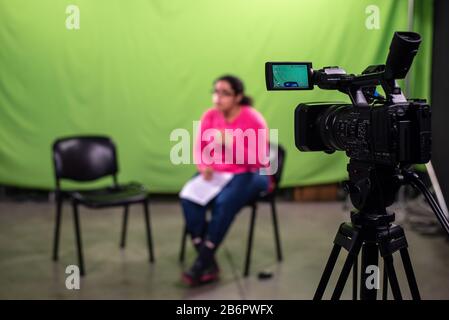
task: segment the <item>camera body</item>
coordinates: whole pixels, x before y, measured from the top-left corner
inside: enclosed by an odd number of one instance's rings
[[[351,103],[338,102],[314,103],[302,103],[297,106],[294,117],[295,125],[295,144],[300,151],[322,151],[331,153],[337,150],[345,151],[349,158],[356,161],[395,167],[426,163],[431,159],[431,110],[425,100],[407,100],[396,80],[405,78],[421,43],[421,36],[413,32],[395,32],[390,45],[390,49],[385,65],[373,65],[368,67],[359,75],[347,74],[345,70],[337,66],[313,70],[311,62],[267,62],[265,68],[267,90],[312,90],[315,85],[322,89],[339,91],[349,96]],[[385,97],[378,93],[377,86],[381,86],[385,93]]]
[[[422,100],[412,100],[405,103],[375,104],[369,107],[356,107],[351,104],[339,103],[309,103],[299,104],[295,111],[294,119],[295,123],[295,143],[297,148],[302,151],[323,151],[330,153],[339,150],[346,151],[347,156],[352,159],[387,165],[404,164],[425,163],[430,160],[431,150],[431,113],[429,105]]]

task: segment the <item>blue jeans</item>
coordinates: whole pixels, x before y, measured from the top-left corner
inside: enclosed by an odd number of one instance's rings
[[[217,196],[209,203],[204,207],[189,200],[181,199],[182,206],[188,231],[192,238],[201,237],[206,233],[206,239],[212,242],[216,247],[221,243],[237,213],[249,202],[254,199],[262,192],[268,190],[269,181],[269,177],[258,173],[246,172],[248,173],[236,174]],[[211,219],[205,231],[206,222],[206,212],[209,205],[211,208]]]

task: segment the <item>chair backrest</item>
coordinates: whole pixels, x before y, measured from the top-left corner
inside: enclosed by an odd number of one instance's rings
[[[285,150],[281,145],[271,144],[270,145],[270,153],[272,152],[276,152],[276,147],[277,149],[277,156],[278,166],[277,171],[273,174],[274,178],[276,185],[275,183],[276,188],[278,187],[281,180],[285,162],[286,151]]]
[[[112,175],[115,183],[118,169],[115,146],[111,139],[105,136],[73,136],[57,139],[53,145],[53,158],[55,174],[58,187],[59,187],[59,179],[68,179],[78,181],[92,181],[108,175]]]

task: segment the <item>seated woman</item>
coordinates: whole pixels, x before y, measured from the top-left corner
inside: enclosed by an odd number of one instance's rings
[[[222,242],[236,214],[249,202],[263,192],[267,192],[271,185],[269,176],[261,174],[260,169],[269,166],[260,154],[264,155],[268,154],[268,129],[262,115],[251,107],[252,100],[244,94],[244,85],[239,78],[227,75],[219,78],[214,82],[213,99],[213,107],[207,110],[202,117],[195,150],[195,156],[199,172],[205,180],[211,180],[215,172],[225,172],[232,173],[233,177],[213,200],[205,206],[200,205],[189,200],[183,199],[181,201],[187,228],[198,255],[193,265],[188,271],[183,273],[183,281],[189,285],[196,285],[218,279],[219,269],[214,257],[216,250]],[[209,129],[216,129],[218,138],[204,139]],[[206,209],[211,207],[211,220],[206,225]]]

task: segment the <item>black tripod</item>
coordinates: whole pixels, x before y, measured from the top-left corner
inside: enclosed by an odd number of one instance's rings
[[[351,201],[358,210],[351,211],[351,223],[345,223],[341,224],[334,241],[334,245],[314,297],[314,301],[322,298],[342,247],[348,251],[348,255],[338,279],[331,299],[336,301],[340,298],[350,272],[353,267],[353,299],[357,300],[358,290],[358,256],[362,250],[361,265],[361,275],[360,300],[376,300],[378,286],[367,284],[368,277],[367,270],[378,271],[379,252],[384,261],[383,288],[382,298],[386,301],[389,281],[395,301],[403,299],[393,263],[393,254],[399,250],[413,300],[420,300],[420,295],[407,247],[407,241],[403,229],[399,226],[393,224],[395,216],[385,209],[393,203],[397,191],[402,184],[410,183],[424,193],[434,211],[440,209],[435,200],[418,176],[406,170],[393,167],[351,160],[348,166],[349,180],[345,186],[351,197]]]

